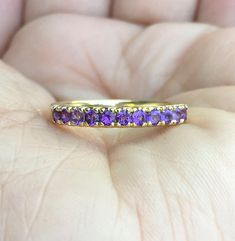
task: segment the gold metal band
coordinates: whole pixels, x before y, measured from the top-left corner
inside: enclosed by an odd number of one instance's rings
[[[184,104],[173,104],[164,102],[142,101],[107,99],[105,100],[80,100],[68,102],[56,102],[51,105],[52,115],[53,120],[56,124],[85,127],[148,127],[162,125],[175,125],[184,123],[187,118],[187,114],[188,106]]]

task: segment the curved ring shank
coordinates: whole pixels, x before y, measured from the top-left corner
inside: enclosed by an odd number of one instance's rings
[[[53,120],[55,124],[85,127],[148,127],[162,125],[175,125],[184,123],[187,118],[187,114],[188,106],[184,104],[173,104],[165,102],[141,101],[105,99],[107,100],[79,100],[68,102],[56,102],[51,105],[52,115]]]

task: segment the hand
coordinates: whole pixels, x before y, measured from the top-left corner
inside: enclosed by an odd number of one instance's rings
[[[118,0],[112,6],[103,1],[28,0],[24,10],[19,2],[2,1],[0,10],[4,26],[0,25],[2,62],[0,66],[1,137],[0,166],[1,203],[0,216],[0,241],[9,241],[180,241],[235,240],[235,86],[234,63],[235,29],[221,29],[212,25],[191,23],[176,23],[191,21],[197,14],[197,19],[219,25],[230,26],[235,25],[234,6],[229,0],[203,1],[196,14],[196,3],[191,0],[146,1]],[[69,100],[81,98],[122,98],[168,100],[191,105],[188,124],[172,128],[109,130],[58,127],[51,123],[49,105],[56,100]],[[20,25],[20,14],[26,23]],[[5,63],[18,70],[21,74],[9,67]],[[108,18],[111,12],[114,19]]]

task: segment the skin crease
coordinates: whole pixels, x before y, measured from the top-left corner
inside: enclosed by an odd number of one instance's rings
[[[18,1],[6,1],[0,0],[0,12],[4,12],[6,21],[4,28],[0,25],[1,38],[0,87],[1,118],[0,125],[0,241],[95,241],[208,241],[235,241],[235,120],[234,53],[235,45],[234,14],[230,14],[232,1],[203,1],[199,3],[191,0],[179,7],[174,0],[162,1],[157,0],[139,1],[119,1],[115,2],[96,0],[94,6],[83,0],[63,0],[43,1],[29,0],[20,5]],[[76,98],[114,98],[159,99],[187,103],[191,106],[188,123],[179,127],[129,130],[112,130],[80,129],[54,126],[50,120],[49,105],[56,100]],[[211,23],[190,23],[194,19]],[[216,16],[211,17],[211,9],[216,9]],[[8,7],[12,11],[2,11]],[[169,5],[173,11],[167,11]],[[227,29],[218,26],[232,27]]]

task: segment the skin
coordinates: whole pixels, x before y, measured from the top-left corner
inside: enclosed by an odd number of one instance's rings
[[[94,241],[206,241],[230,241],[235,240],[235,76],[234,67],[235,31],[234,0],[203,0],[199,3],[195,0],[168,1],[152,0],[120,0],[116,1],[100,0],[87,1],[83,0],[29,0],[25,2],[13,0],[0,0],[0,16],[4,21],[0,25],[0,51],[2,58],[0,65],[0,144],[0,241],[7,241]],[[177,127],[129,130],[125,129],[105,130],[59,127],[51,124],[49,105],[56,100],[71,100],[85,98],[122,98],[167,100],[190,104],[188,124]]]

